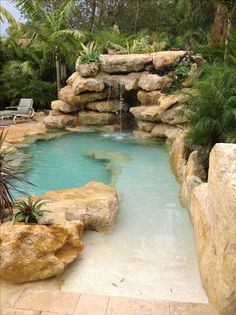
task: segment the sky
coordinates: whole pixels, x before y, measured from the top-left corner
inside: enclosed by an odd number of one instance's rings
[[[0,4],[9,11],[10,11],[13,16],[14,16],[17,21],[23,22],[25,21],[23,17],[21,17],[19,10],[15,7],[14,6],[14,5],[10,3],[6,0],[0,0]],[[8,28],[9,24],[5,21],[2,23],[1,21],[0,28],[0,32],[1,36],[5,36],[7,35],[6,30]]]

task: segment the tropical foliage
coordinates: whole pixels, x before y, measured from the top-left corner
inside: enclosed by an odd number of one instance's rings
[[[80,63],[83,64],[94,62],[99,64],[99,54],[96,43],[93,41],[89,43],[87,44],[89,45],[84,45],[82,42],[81,45],[82,49],[81,50],[79,53],[80,57],[79,58]]]
[[[190,114],[190,129],[186,139],[188,146],[198,149],[203,155],[207,162],[210,151],[215,144],[219,142],[229,142],[236,143],[236,63],[235,68],[225,67],[222,64],[216,63],[212,65],[206,65],[204,66],[201,78],[196,81],[195,86],[198,90],[197,94],[191,97],[191,102],[188,103],[187,109]]]
[[[21,180],[19,176],[15,174],[15,170],[10,166],[12,161],[12,160],[5,151],[4,148],[4,144],[7,134],[7,132],[3,129],[5,128],[1,128],[0,135],[0,192],[1,190],[0,197],[0,223],[3,222],[4,218],[12,214],[12,209],[14,202],[13,192],[14,190],[18,190],[16,186],[16,183]]]
[[[207,154],[215,141],[234,141],[234,128],[225,121],[233,122],[235,91],[233,87],[236,58],[236,36],[231,32],[232,26],[236,26],[236,2],[232,0],[175,0],[171,1],[127,0],[114,1],[108,0],[67,1],[55,0],[12,0],[26,17],[29,21],[19,28],[15,23],[10,27],[6,38],[1,39],[0,54],[0,103],[5,105],[22,97],[33,97],[38,108],[46,108],[52,99],[56,97],[56,93],[60,86],[73,70],[76,59],[80,57],[80,63],[99,62],[99,53],[106,53],[113,47],[131,53],[153,52],[165,49],[188,49],[202,54],[209,64],[204,68],[200,81],[196,83],[199,93],[192,99],[191,112],[191,128],[188,138],[189,145],[201,147]],[[190,66],[187,62],[176,66],[173,70],[176,85],[180,86],[181,82],[186,78]],[[11,19],[10,15],[0,7],[0,18]],[[220,125],[216,117],[221,117],[224,122]]]
[[[0,6],[0,21],[3,22],[5,21],[3,20],[7,20],[9,24],[16,26],[18,29],[20,26],[17,22],[12,14],[5,8],[1,5]]]

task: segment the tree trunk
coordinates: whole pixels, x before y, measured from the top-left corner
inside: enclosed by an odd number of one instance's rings
[[[227,24],[227,29],[225,41],[225,46],[224,59],[224,63],[227,64],[228,60],[229,49],[228,49],[230,38],[230,33],[231,29],[233,26],[233,22],[236,22],[234,21],[236,8],[236,3],[235,3],[232,8],[231,11],[228,11]]]
[[[224,58],[224,62],[226,66],[228,59],[228,50],[229,38],[231,26],[231,13],[228,13],[227,22],[227,29],[225,39],[225,45]]]
[[[90,30],[93,30],[95,18],[96,12],[96,0],[92,0],[91,5],[91,11],[90,26]]]
[[[213,24],[211,32],[212,34],[212,43],[215,44],[223,44],[225,41],[226,40],[227,28],[228,21],[227,20],[228,17],[227,10],[223,4],[219,3],[218,3],[216,8],[214,21]]]
[[[236,28],[236,1],[235,3],[232,10],[232,14],[231,23],[233,28]]]
[[[57,53],[56,53],[55,57],[56,73],[57,90],[58,95],[59,97],[60,85],[61,82],[60,77],[60,63]]]
[[[136,0],[136,10],[135,19],[134,28],[134,32],[135,34],[137,29],[137,25],[139,14],[139,0]]]
[[[99,27],[101,27],[103,23],[102,23],[104,18],[105,10],[105,0],[100,0],[99,3],[99,20],[98,18],[99,22]]]

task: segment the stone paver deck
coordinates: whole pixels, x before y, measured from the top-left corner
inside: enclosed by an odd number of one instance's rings
[[[218,315],[208,304],[197,304],[150,300],[146,300],[109,296],[103,296],[87,295],[76,293],[71,293],[59,291],[31,290],[27,289],[22,291],[1,306],[0,314],[3,315]]]

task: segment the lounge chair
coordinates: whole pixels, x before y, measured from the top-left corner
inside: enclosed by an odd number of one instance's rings
[[[21,117],[32,118],[34,115],[33,103],[33,99],[26,98],[22,98],[20,101],[19,105],[15,107],[6,107],[6,110],[2,111],[0,111],[0,115],[1,119],[9,117],[13,117],[13,121],[15,125],[16,123],[16,119],[17,117]]]

